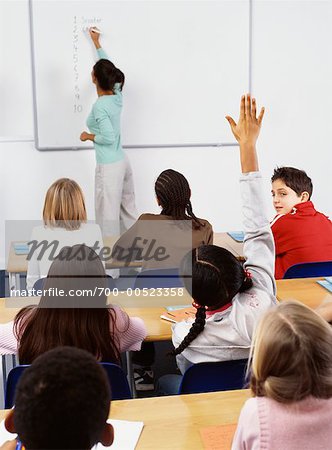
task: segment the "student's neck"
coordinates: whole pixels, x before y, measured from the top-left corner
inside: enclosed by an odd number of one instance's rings
[[[113,95],[113,91],[111,90],[103,90],[98,87],[97,88],[97,93],[98,97],[106,95]]]

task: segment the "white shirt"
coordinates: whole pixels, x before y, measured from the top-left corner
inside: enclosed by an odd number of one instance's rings
[[[275,258],[274,253],[274,243],[268,218],[264,211],[263,190],[260,172],[253,172],[241,175],[240,182],[243,218],[243,224],[245,233],[244,246],[244,255],[246,259],[244,266],[252,275],[253,287],[245,292],[239,293],[232,299],[232,306],[207,318],[204,329],[181,354],[177,356],[177,363],[182,373],[191,365],[202,362],[210,362],[243,359],[248,358],[254,329],[259,319],[265,311],[277,304],[275,296],[274,265]],[[175,347],[179,345],[190,330],[193,320],[180,322],[174,325],[172,340]]]
[[[103,247],[103,243],[101,231],[98,225],[94,224],[89,224],[83,223],[78,230],[66,230],[65,228],[55,227],[54,228],[43,226],[34,227],[30,241],[36,241],[39,243],[46,240],[47,246],[53,242],[55,243],[51,245],[44,252],[40,252],[41,246],[34,251],[28,263],[27,282],[27,289],[31,290],[34,284],[38,279],[46,277],[49,269],[54,259],[59,253],[64,246],[73,246],[77,244],[84,244],[92,248],[97,243],[99,249]],[[30,247],[31,250],[32,243]]]

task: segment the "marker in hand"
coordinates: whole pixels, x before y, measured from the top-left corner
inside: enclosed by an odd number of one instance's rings
[[[89,31],[96,33],[101,34],[101,31],[95,27],[91,27],[90,29],[89,27]]]

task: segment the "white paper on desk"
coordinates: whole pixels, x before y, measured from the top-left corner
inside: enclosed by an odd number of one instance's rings
[[[107,422],[112,424],[114,428],[114,441],[111,447],[106,447],[101,444],[97,444],[94,448],[96,450],[100,450],[108,448],[112,450],[134,450],[136,446],[138,441],[144,425],[143,422],[129,421],[111,419]],[[17,434],[10,433],[5,429],[4,424],[4,420],[0,424],[0,446],[6,441],[15,439],[17,436]]]
[[[111,419],[107,422],[112,424],[114,428],[114,441],[111,447],[106,447],[101,444],[97,444],[94,448],[96,450],[100,450],[108,448],[112,450],[134,450],[136,446],[143,428],[144,424],[143,422],[133,421],[127,421],[121,420]]]
[[[17,434],[9,433],[5,428],[4,423],[4,419],[0,424],[0,445],[9,440],[12,440],[16,438],[17,436]]]

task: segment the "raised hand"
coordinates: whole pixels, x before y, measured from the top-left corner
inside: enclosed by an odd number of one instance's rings
[[[265,111],[263,107],[257,119],[257,114],[256,105],[256,100],[251,98],[250,94],[241,96],[240,109],[240,116],[237,124],[231,116],[225,116],[231,127],[233,134],[240,145],[240,151],[241,167],[243,173],[254,172],[258,170],[258,160],[256,152],[256,142],[259,135],[263,117]]]
[[[262,122],[265,110],[263,106],[257,119],[256,114],[257,114],[256,107],[256,102],[255,98],[251,99],[250,93],[241,97],[240,108],[240,114],[239,119],[237,124],[231,116],[225,116],[229,123],[234,136],[240,145],[243,144],[255,144],[259,135]]]

